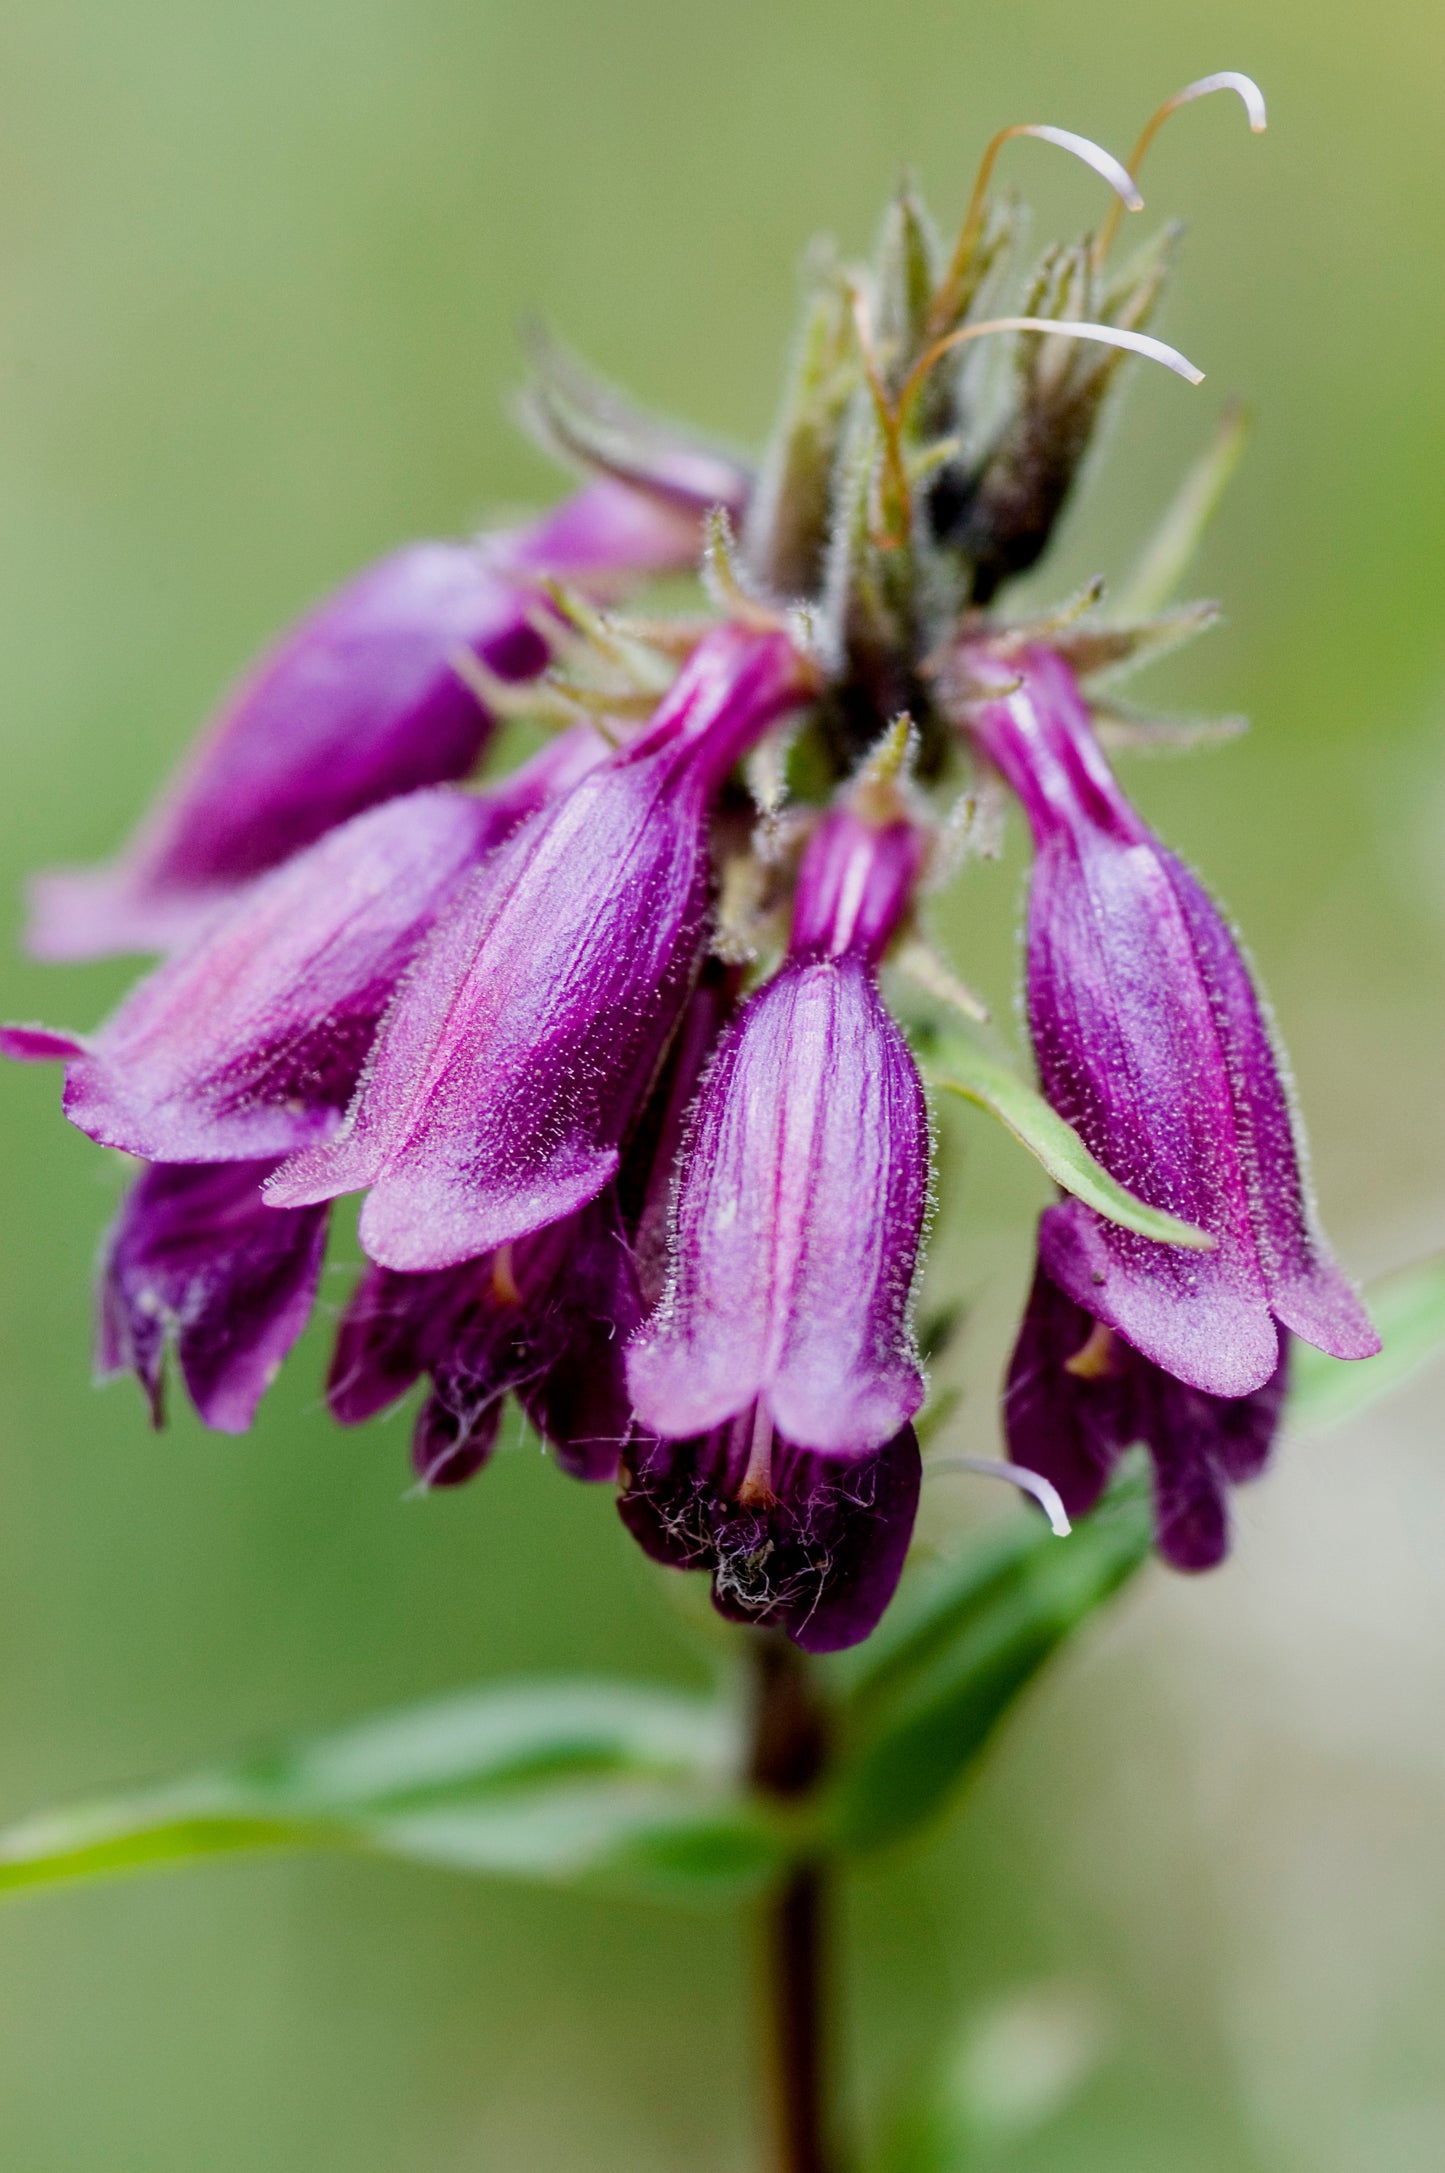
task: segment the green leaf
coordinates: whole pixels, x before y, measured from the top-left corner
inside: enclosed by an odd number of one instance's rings
[[[589,1881],[700,1899],[735,1892],[768,1876],[787,1853],[780,1829],[734,1783],[740,1757],[736,1719],[725,1706],[624,1685],[551,1683],[502,1687],[448,1697],[172,1783],[42,1816],[0,1833],[0,1892],[224,1854],[298,1848],[359,1849],[469,1872],[566,1882]]]
[[[1031,1087],[1004,1062],[964,1039],[951,1037],[939,1042],[926,1067],[936,1084],[992,1113],[1036,1158],[1054,1181],[1111,1221],[1150,1239],[1198,1250],[1213,1249],[1214,1239],[1205,1232],[1163,1211],[1148,1207],[1118,1182],[1094,1159],[1071,1126]]]
[[[1337,1361],[1296,1340],[1292,1345],[1291,1386],[1287,1409],[1288,1422],[1298,1431],[1319,1432],[1354,1416],[1391,1394],[1445,1348],[1445,1254],[1400,1270],[1370,1287],[1366,1293],[1369,1310],[1384,1347],[1376,1357],[1355,1361]]]
[[[1132,1461],[1097,1509],[1059,1540],[1039,1518],[1011,1518],[972,1539],[957,1559],[933,1575],[896,1608],[842,1676],[849,1689],[844,1749],[827,1816],[831,1834],[846,1847],[864,1849],[897,1838],[934,1814],[971,1766],[996,1726],[1057,1648],[1130,1578],[1146,1558],[1153,1535],[1149,1490]]]

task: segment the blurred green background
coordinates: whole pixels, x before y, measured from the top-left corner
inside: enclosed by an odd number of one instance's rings
[[[749,445],[766,427],[790,326],[797,259],[817,228],[862,251],[899,167],[916,165],[940,218],[957,218],[982,140],[1006,120],[1051,120],[1126,148],[1156,100],[1204,69],[1246,67],[1270,94],[1272,131],[1257,143],[1226,99],[1187,112],[1159,142],[1146,179],[1151,214],[1184,210],[1192,238],[1164,329],[1210,372],[1202,391],[1142,375],[1049,583],[1123,566],[1229,390],[1254,401],[1258,433],[1199,569],[1229,624],[1157,677],[1161,702],[1250,712],[1250,740],[1189,762],[1133,762],[1130,788],[1237,914],[1274,996],[1310,1117],[1322,1206],[1348,1265],[1366,1276],[1445,1241],[1445,571],[1441,236],[1445,22],[1437,6],[1018,1],[1014,6],[440,0],[10,0],[0,21],[0,848],[7,899],[34,864],[99,854],[117,841],[222,683],[297,608],[392,543],[550,494],[555,480],[505,421],[527,308],[645,396]],[[989,2163],[1035,2173],[1436,2173],[1445,2158],[1445,1506],[1436,1373],[1380,1417],[1292,1452],[1242,1507],[1235,1560],[1200,1584],[1152,1574],[1032,1701],[947,1829],[859,1880],[848,1906],[848,2032],[862,2098],[876,2112],[941,2038],[974,2035],[1005,2104]],[[53,1074],[15,1071],[0,1082],[0,1815],[193,1762],[274,1729],[326,1723],[479,1676],[558,1668],[699,1671],[671,1596],[626,1545],[610,1503],[517,1451],[456,1499],[405,1500],[405,1421],[338,1437],[319,1408],[322,1335],[304,1344],[248,1440],[207,1438],[186,1414],[153,1439],[130,1388],[90,1389],[86,1280],[118,1172],[56,1116]],[[347,1861],[223,1867],[29,1901],[0,1915],[0,2162],[26,2173],[460,2173],[467,2168],[725,2172],[751,2163],[750,1927]],[[971,1299],[959,1438],[982,1448],[1041,1187],[1004,1138],[965,1115],[947,1135],[950,1198],[964,1228],[934,1245],[931,1290]],[[1056,2119],[1010,2136],[1007,2070],[1034,2021],[1062,2012],[1092,2039],[1100,2063]],[[969,873],[948,912],[957,963],[1008,1009],[1022,858]],[[5,956],[3,1013],[89,1025],[128,979],[125,967],[48,974]],[[1099,215],[1098,183],[1028,143],[1006,154],[1044,238]],[[924,1539],[945,1547],[959,1518],[1009,1513],[981,1482],[931,1484]]]

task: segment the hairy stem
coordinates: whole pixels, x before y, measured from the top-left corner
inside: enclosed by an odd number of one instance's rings
[[[771,2089],[772,2164],[776,2173],[839,2173],[831,2132],[828,2052],[827,1875],[821,1860],[799,1862],[767,1901],[763,1961],[765,1976],[764,2007]],[[803,1656],[781,1635],[759,1635],[754,1642],[754,1720],[752,1780],[761,1791],[796,1802],[818,1785],[828,1760],[825,1716]]]

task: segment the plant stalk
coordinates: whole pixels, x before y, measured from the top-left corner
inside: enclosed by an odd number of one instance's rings
[[[839,2173],[831,2116],[827,1926],[828,1876],[824,1861],[800,1861],[767,1900],[763,1943],[764,2011],[770,2084],[771,2163],[776,2173]],[[754,1638],[754,1723],[751,1780],[760,1791],[796,1804],[819,1784],[827,1764],[827,1720],[804,1658],[783,1636],[765,1633]]]

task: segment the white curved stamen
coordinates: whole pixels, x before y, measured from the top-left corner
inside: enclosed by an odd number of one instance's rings
[[[1002,1480],[1031,1495],[1043,1509],[1056,1537],[1070,1536],[1072,1526],[1059,1492],[1047,1478],[1031,1469],[1002,1460],[964,1455],[930,1459],[924,1469],[929,1474],[950,1471],[963,1471]]]
[[[1251,132],[1264,133],[1267,126],[1267,110],[1264,95],[1254,80],[1240,72],[1227,70],[1217,72],[1196,80],[1174,95],[1160,111],[1160,122],[1179,107],[1220,90],[1234,90],[1244,104]]]
[[[974,339],[998,333],[1022,331],[1086,339],[1136,353],[1163,364],[1193,386],[1203,382],[1205,373],[1180,352],[1154,336],[1103,323],[1012,315],[963,326],[934,343],[913,367],[899,397],[895,420],[898,428],[906,424],[912,405],[928,376],[943,355]]]
[[[935,296],[930,318],[930,330],[936,334],[948,325],[955,313],[959,293],[982,228],[987,191],[995,162],[1004,144],[1017,137],[1033,137],[1070,152],[1097,173],[1119,197],[1113,216],[1122,208],[1137,212],[1143,209],[1143,200],[1128,168],[1099,144],[1076,133],[1047,124],[1013,124],[999,131],[986,146],[977,173],[962,227],[950,263]]]
[[[1267,111],[1263,93],[1253,79],[1237,71],[1220,71],[1191,82],[1161,105],[1150,118],[1141,132],[1128,161],[1128,172],[1135,177],[1156,135],[1171,115],[1185,105],[1220,90],[1233,90],[1244,104],[1251,132],[1263,133],[1267,126]],[[1095,270],[1102,266],[1118,230],[1119,210],[1114,205],[1102,226],[1094,250]]]

